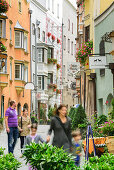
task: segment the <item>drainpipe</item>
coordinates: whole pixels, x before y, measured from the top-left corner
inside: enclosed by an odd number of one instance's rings
[[[32,83],[32,58],[31,45],[32,44],[31,37],[31,18],[32,10],[29,10],[30,18],[30,69],[31,73],[30,77],[31,75],[31,80],[30,80]],[[30,112],[32,112],[32,89],[31,92],[31,99]]]

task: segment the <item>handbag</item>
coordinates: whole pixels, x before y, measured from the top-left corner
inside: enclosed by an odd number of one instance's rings
[[[22,128],[22,115],[21,117],[21,130]],[[19,133],[18,138],[20,138],[21,134],[20,130]]]

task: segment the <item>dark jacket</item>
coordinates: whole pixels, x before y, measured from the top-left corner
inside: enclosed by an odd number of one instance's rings
[[[52,145],[54,146],[58,146],[60,149],[63,145],[63,149],[69,152],[70,152],[70,149],[72,145],[72,141],[71,130],[71,120],[68,116],[67,119],[66,123],[63,123],[64,129],[63,128],[60,123],[61,122],[58,122],[62,120],[60,119],[59,116],[55,116],[53,118],[52,116],[50,128],[48,132],[48,135],[52,135],[51,134],[53,130],[54,134]],[[56,117],[57,117],[58,117],[57,119]],[[66,133],[64,132],[66,131]],[[65,134],[67,133],[67,135]],[[59,118],[59,121],[58,119]],[[65,128],[65,131],[64,130]]]

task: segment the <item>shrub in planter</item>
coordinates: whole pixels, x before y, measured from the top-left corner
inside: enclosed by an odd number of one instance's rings
[[[34,123],[38,123],[38,119],[34,116],[31,116],[31,122]]]
[[[106,122],[99,128],[102,133],[107,136],[114,136],[114,123],[111,119],[110,121]]]
[[[21,164],[17,159],[16,160],[12,153],[4,155],[6,154],[3,153],[4,149],[0,148],[0,155],[1,153],[0,158],[0,169],[5,170],[18,170],[16,169],[20,168]]]
[[[6,13],[8,10],[9,6],[7,2],[5,1],[7,0],[0,0],[0,13]]]
[[[104,154],[100,156],[102,157],[98,158],[97,156],[95,157],[91,157],[89,158],[89,162],[88,162],[84,165],[84,169],[87,170],[113,170],[114,168],[114,155],[110,154],[106,153],[108,154]]]
[[[49,110],[48,115],[49,120],[54,114],[55,110],[56,109],[51,107]]]
[[[0,45],[0,51],[2,52],[6,51],[6,46],[4,46],[1,42]]]
[[[80,106],[79,104],[78,108],[71,108],[70,113],[69,111],[69,115],[72,120],[72,128],[73,130],[77,128],[78,126],[78,124],[82,124],[85,123],[86,119],[86,114],[84,109],[81,104]]]
[[[48,58],[48,64],[56,64],[57,63],[57,59],[52,58]]]
[[[31,144],[29,147],[28,144],[24,150],[24,154],[23,154],[25,158],[26,162],[26,163],[30,163],[30,165],[34,168],[38,169],[39,170],[69,170],[73,170],[77,169],[75,165],[74,164],[74,160],[73,162],[74,157],[70,156],[72,155],[70,154],[65,153],[63,149],[61,148],[54,147],[51,145],[50,147],[48,144],[42,143],[44,144],[39,144],[31,143]]]
[[[108,121],[107,116],[103,115],[99,116],[99,117],[97,121],[98,126],[99,125],[103,124],[103,123]]]
[[[42,119],[40,119],[40,123],[41,125],[44,124],[44,120]]]

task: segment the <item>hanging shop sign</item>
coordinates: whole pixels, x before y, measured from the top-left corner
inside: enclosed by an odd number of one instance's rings
[[[89,68],[92,69],[102,69],[106,68],[107,63],[106,60],[106,56],[96,56],[94,57],[89,57]]]

